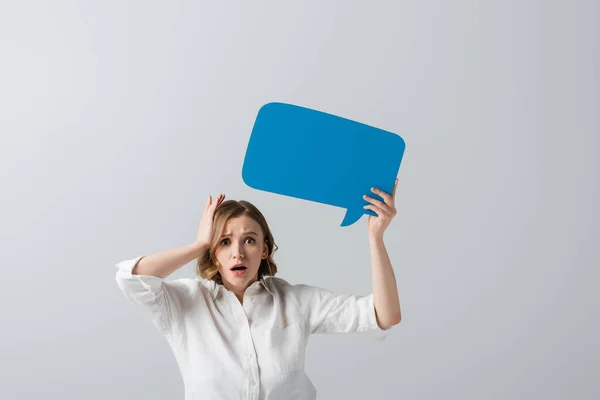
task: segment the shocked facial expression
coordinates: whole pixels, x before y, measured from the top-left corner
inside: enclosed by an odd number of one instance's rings
[[[245,215],[237,217],[233,217],[228,220],[215,250],[215,255],[220,265],[219,271],[225,285],[239,290],[244,289],[254,282],[258,279],[258,272],[262,259],[267,257],[268,253],[268,249],[264,241],[264,234],[259,224],[253,219]]]

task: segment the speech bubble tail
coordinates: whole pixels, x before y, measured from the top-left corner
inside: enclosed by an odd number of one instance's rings
[[[361,217],[363,213],[361,212],[358,213],[353,211],[350,209],[348,209],[343,220],[341,224],[341,226],[348,226],[353,224],[358,221]]]

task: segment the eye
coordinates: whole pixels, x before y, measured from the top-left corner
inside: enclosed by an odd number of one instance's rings
[[[220,245],[225,246],[228,244],[229,244],[229,238],[224,238],[226,239],[221,240]],[[251,237],[248,237],[244,240],[247,242],[249,241],[250,244],[254,244],[256,240]]]

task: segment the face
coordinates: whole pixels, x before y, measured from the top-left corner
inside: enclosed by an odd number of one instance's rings
[[[216,257],[220,265],[219,271],[223,280],[225,286],[237,291],[245,290],[251,284],[257,280],[258,270],[262,259],[267,257],[268,249],[264,242],[262,229],[258,223],[250,217],[244,215],[239,217],[231,218],[227,221],[222,235],[219,239],[215,252]],[[233,268],[241,264],[244,268]]]

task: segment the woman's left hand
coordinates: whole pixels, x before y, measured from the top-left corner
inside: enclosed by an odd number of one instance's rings
[[[369,209],[375,212],[379,216],[375,217],[370,215],[368,219],[368,227],[369,235],[375,238],[383,238],[383,233],[397,213],[394,203],[395,199],[395,195],[398,179],[396,179],[391,195],[377,188],[370,189],[376,194],[383,198],[384,202],[378,200],[366,195],[362,197],[370,203],[363,208]]]

